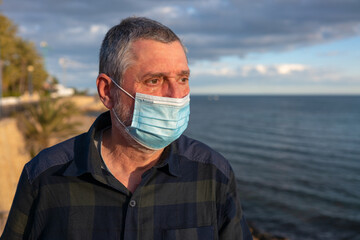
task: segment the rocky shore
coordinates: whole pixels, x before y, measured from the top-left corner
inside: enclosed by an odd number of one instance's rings
[[[253,238],[253,240],[290,240],[290,239],[285,237],[271,234],[270,233],[262,232],[250,221],[249,223],[248,221],[248,225],[252,234]]]

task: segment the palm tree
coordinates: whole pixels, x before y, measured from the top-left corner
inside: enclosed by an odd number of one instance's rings
[[[50,137],[64,137],[76,132],[75,131],[75,127],[80,123],[69,120],[73,115],[79,113],[74,104],[68,100],[51,99],[50,97],[42,97],[37,105],[30,105],[26,107],[24,112],[19,117],[19,123],[24,133],[31,156],[34,157],[40,150],[49,146]]]

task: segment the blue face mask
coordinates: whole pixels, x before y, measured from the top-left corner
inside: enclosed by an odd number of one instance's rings
[[[135,98],[121,87],[112,79],[110,80],[121,90],[129,96],[134,99],[135,103],[131,126],[126,126],[119,118],[114,110],[112,110],[116,118],[121,125],[123,125],[128,134],[139,144],[147,148],[155,150],[162,149],[178,138],[184,132],[187,127],[190,113],[190,96],[189,94],[183,98],[174,98],[154,96],[140,93],[136,93]]]

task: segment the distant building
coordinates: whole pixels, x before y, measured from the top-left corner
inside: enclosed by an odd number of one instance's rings
[[[51,97],[55,97],[53,98],[60,97],[66,97],[74,95],[75,91],[73,88],[67,88],[64,86],[60,84],[56,84],[55,83],[53,92],[51,93]]]
[[[40,98],[39,94],[36,92],[30,95],[27,91],[26,93],[19,97],[4,97],[0,98],[0,106],[5,106],[3,107],[10,106],[15,106],[24,103],[29,103],[38,101]],[[72,88],[67,88],[60,84],[55,84],[50,91],[50,89],[47,90],[51,92],[50,95],[53,98],[63,97],[67,97],[71,96],[75,94],[75,90]]]

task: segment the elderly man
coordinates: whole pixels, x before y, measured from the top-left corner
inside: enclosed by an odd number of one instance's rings
[[[110,111],[100,115],[88,132],[42,151],[24,167],[2,239],[135,239],[139,240],[154,239],[252,239],[240,206],[234,174],[229,164],[222,156],[205,145],[182,134],[187,126],[189,115],[189,71],[185,49],[180,40],[169,28],[151,19],[131,17],[126,19],[108,31],[101,46],[99,74],[96,82],[100,99]]]

